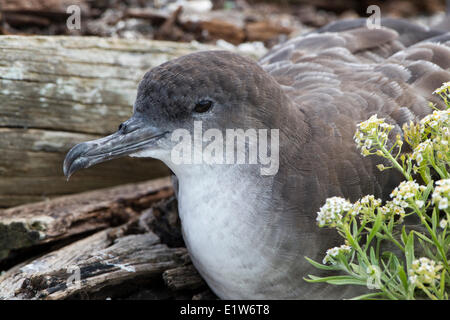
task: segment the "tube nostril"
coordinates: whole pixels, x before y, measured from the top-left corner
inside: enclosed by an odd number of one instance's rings
[[[137,121],[133,119],[128,119],[120,124],[118,128],[118,132],[121,134],[128,134],[143,127],[143,123],[142,125],[141,121]]]

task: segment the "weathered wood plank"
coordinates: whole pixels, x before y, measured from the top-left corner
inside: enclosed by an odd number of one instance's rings
[[[200,288],[206,284],[193,265],[187,265],[164,271],[162,276],[167,286],[171,289],[176,291],[188,289],[196,289]]]
[[[26,202],[41,201],[55,196],[96,189],[108,186],[145,180],[165,175],[170,171],[159,161],[150,159],[137,159],[127,158],[110,161],[77,173],[68,183],[62,173],[62,164],[66,153],[74,143],[94,139],[96,135],[34,129],[20,129],[2,128],[0,132],[0,149],[1,153],[0,160],[0,206],[12,206]]]
[[[7,207],[33,201],[46,199],[59,195],[73,193],[126,183],[146,180],[167,175],[169,171],[161,162],[144,159],[121,159],[100,165],[76,174],[68,184],[62,175],[62,163],[66,152],[76,143],[112,133],[117,129],[117,125],[130,116],[139,80],[148,69],[173,58],[199,50],[206,50],[214,47],[198,44],[176,43],[159,41],[118,39],[89,37],[0,36],[0,207]]]
[[[115,235],[121,231],[120,227],[105,230],[27,263],[18,265],[2,275],[0,279],[0,299],[67,299],[75,296],[89,298],[106,298],[105,294],[98,293],[106,288],[111,288],[132,281],[136,287],[160,279],[161,275],[165,270],[181,266],[189,262],[185,248],[170,248],[160,242],[158,236],[150,232],[144,234],[130,235]],[[118,290],[107,291],[108,296],[116,297],[123,293]]]
[[[33,248],[28,249],[27,260],[22,259],[16,262],[0,276],[0,299],[103,299],[107,298],[134,299],[216,299],[191,263],[186,249],[183,244],[177,210],[172,191],[169,187],[169,179],[165,178],[144,183],[113,188],[58,198],[44,203],[27,205],[0,211],[0,235],[4,236],[0,241],[0,246],[10,245],[7,240],[22,239],[22,248],[27,245],[34,244]],[[94,234],[86,235],[86,230],[93,230]],[[3,231],[4,227],[9,227],[9,233]],[[67,238],[71,234],[80,236]],[[51,246],[44,243],[50,240]]]
[[[10,251],[52,242],[91,231],[103,229],[125,223],[138,215],[140,211],[150,207],[155,202],[171,196],[173,192],[169,178],[162,178],[138,184],[133,184],[56,198],[50,201],[24,205],[8,209],[0,210],[0,261],[8,256]]]
[[[201,45],[181,44],[168,42],[154,41],[96,38],[92,37],[34,37],[2,36],[0,40],[0,95],[1,99],[0,126],[10,127],[15,126],[101,134],[109,133],[115,130],[118,122],[127,118],[131,113],[138,81],[148,69],[178,56],[210,47]]]

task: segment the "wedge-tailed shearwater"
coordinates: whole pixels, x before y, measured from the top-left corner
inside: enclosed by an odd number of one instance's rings
[[[221,298],[242,299],[330,299],[350,297],[357,292],[355,288],[306,283],[303,278],[309,274],[321,274],[305,260],[305,256],[321,261],[327,248],[342,244],[334,230],[317,228],[316,213],[327,197],[340,196],[354,201],[369,193],[384,199],[402,179],[395,171],[381,172],[375,166],[382,161],[379,157],[362,157],[354,144],[353,137],[357,124],[375,114],[395,126],[391,136],[398,134],[403,123],[419,119],[430,112],[427,101],[440,102],[431,92],[450,79],[450,34],[432,30],[400,20],[384,19],[381,28],[368,29],[365,25],[365,18],[334,23],[309,34],[292,39],[275,47],[257,62],[232,52],[214,51],[193,53],[165,63],[148,71],[140,82],[131,118],[120,125],[116,133],[98,140],[81,143],[71,149],[64,162],[64,173],[68,177],[78,169],[121,156],[152,157],[164,161],[176,175],[179,181],[178,198],[183,235],[193,263],[214,292]],[[279,168],[274,175],[262,175],[257,164],[196,164],[174,163],[170,154],[176,143],[170,136],[177,128],[193,134],[195,121],[201,121],[203,129],[279,129]]]

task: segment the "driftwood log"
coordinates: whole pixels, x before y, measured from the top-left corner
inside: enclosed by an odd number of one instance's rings
[[[124,158],[105,163],[78,173],[67,183],[62,173],[62,163],[66,152],[75,144],[114,132],[118,124],[131,115],[138,82],[148,69],[170,59],[199,50],[211,49],[213,47],[198,44],[178,43],[144,40],[134,40],[88,37],[37,37],[0,36],[0,208],[47,199],[52,197],[121,184],[146,180],[167,175],[169,171],[160,161]]]
[[[167,299],[180,298],[209,299],[214,297],[190,262],[181,235],[176,204],[168,177],[156,180],[57,198],[44,202],[16,207],[0,211],[0,270],[8,269],[0,276],[0,299]]]
[[[112,226],[117,226],[126,222],[138,215],[138,209],[147,208],[156,201],[171,196],[172,191],[168,177],[158,180],[136,184],[126,185],[104,190],[92,191],[53,199],[42,202],[24,205],[7,209],[0,210],[0,260],[9,256],[11,250],[16,250],[46,243],[58,241],[89,232],[100,230]]]

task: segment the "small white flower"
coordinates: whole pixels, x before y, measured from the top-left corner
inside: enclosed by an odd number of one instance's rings
[[[417,163],[418,164],[420,165],[423,161],[424,160],[422,154],[421,155],[420,153],[416,155],[415,159]]]
[[[441,94],[446,92],[448,92],[446,91],[450,89],[450,82],[446,82],[442,84],[442,86],[434,91],[433,94]]]
[[[364,146],[365,147],[368,149],[371,149],[372,145],[372,140],[369,139],[365,141]]]
[[[350,252],[351,251],[351,247],[347,245],[344,244],[339,247],[335,247],[327,250],[326,253],[326,255],[323,260],[323,264],[325,264],[329,262],[332,263],[334,263],[334,259],[332,259],[336,257],[340,254],[346,254]]]
[[[438,208],[441,210],[447,209],[448,207],[448,198],[444,198],[440,200],[439,203]]]
[[[447,225],[447,221],[448,220],[442,219],[439,224],[439,225],[442,229],[446,229],[445,228]]]
[[[433,150],[433,142],[429,139],[426,140],[418,145],[414,150],[412,154],[411,158],[416,161],[416,162],[419,166],[423,162],[424,158],[430,150]]]
[[[418,275],[412,275],[408,277],[409,282],[414,285],[417,284],[418,277],[416,276]]]
[[[373,145],[380,143],[385,146],[388,137],[388,133],[394,128],[394,126],[384,122],[384,119],[378,119],[376,114],[373,115],[367,120],[357,124],[357,129],[353,138],[357,144],[357,147],[361,149],[361,152],[363,156],[369,155],[371,150],[377,147]]]
[[[332,225],[339,224],[344,214],[352,209],[352,204],[348,201],[342,198],[338,197],[332,197],[327,199],[325,204],[321,207],[317,215],[316,221],[318,222],[319,226]]]
[[[424,205],[424,201],[420,200],[416,200],[415,202],[418,207],[418,208],[422,208]]]
[[[391,215],[397,215],[401,217],[402,217],[405,215],[405,211],[403,207],[402,206],[395,203],[395,201],[387,201],[385,205],[384,206],[380,208],[381,212],[384,216]],[[401,201],[401,205],[402,204],[407,202]]]
[[[409,275],[409,282],[412,284],[430,284],[435,281],[440,279],[440,272],[443,268],[441,262],[436,263],[436,261],[430,259],[425,257],[421,257],[421,258],[413,260],[411,265],[411,269],[408,271]]]
[[[450,195],[450,179],[443,179],[436,182],[436,186],[433,193],[432,194],[432,203],[434,204],[438,204],[438,208],[441,210],[444,210],[448,208],[448,206]]]
[[[420,185],[414,181],[402,181],[399,186],[394,189],[390,195],[393,200],[392,202],[396,205],[405,208],[409,205],[406,200],[414,200],[414,198],[420,197],[422,193],[426,187]]]

